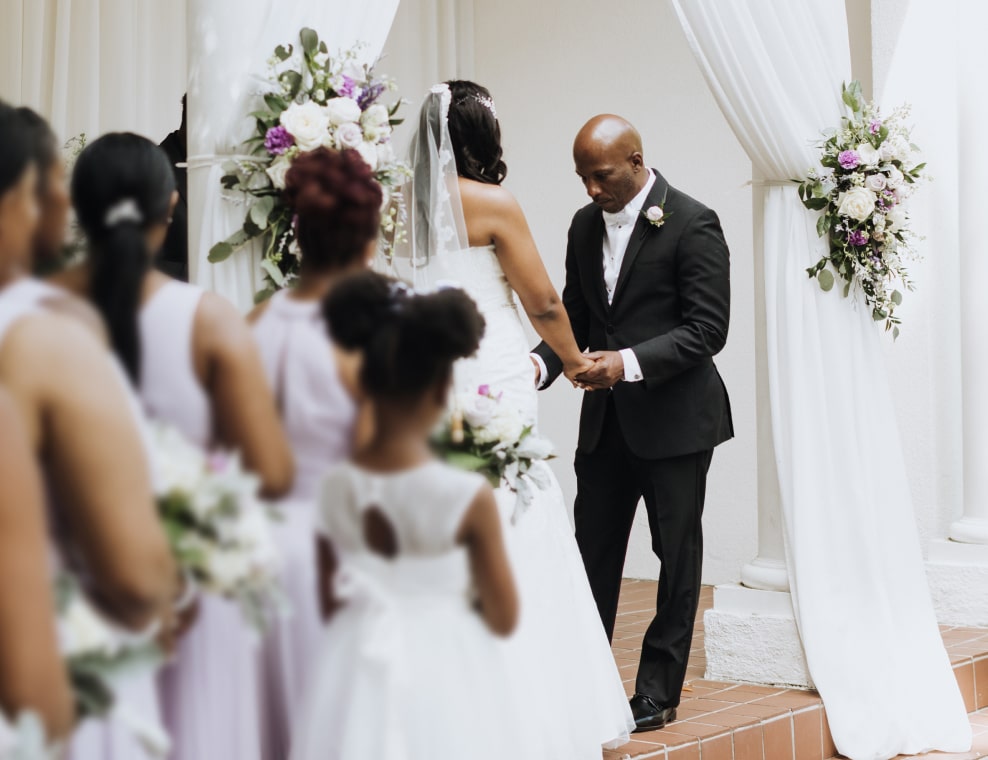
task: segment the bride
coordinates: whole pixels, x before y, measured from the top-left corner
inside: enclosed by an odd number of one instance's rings
[[[565,374],[571,381],[592,365],[576,344],[564,307],[547,274],[519,203],[501,185],[506,173],[494,103],[488,90],[471,82],[454,81],[434,87],[424,102],[410,154],[415,176],[409,194],[408,244],[400,248],[392,267],[416,286],[456,285],[467,291],[479,306],[488,327],[477,356],[456,366],[456,394],[474,394],[485,384],[532,426],[537,418],[535,374],[515,294],[536,331],[564,361]],[[602,745],[613,747],[625,742],[634,725],[626,696],[591,593],[560,487],[544,464],[547,485],[524,510],[507,488],[499,489],[498,498],[521,596],[521,622],[509,646],[525,713],[535,721],[543,756],[552,760],[599,760]]]

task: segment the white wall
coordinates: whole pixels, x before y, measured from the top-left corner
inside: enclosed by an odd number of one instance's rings
[[[714,458],[705,513],[706,547],[705,582],[736,581],[741,565],[756,556],[756,474],[754,397],[752,248],[750,164],[724,122],[697,68],[669,5],[651,0],[633,0],[605,6],[594,0],[576,0],[534,3],[524,0],[475,4],[474,78],[493,90],[502,127],[509,173],[506,185],[516,194],[527,214],[537,242],[557,286],[563,287],[565,235],[573,213],[588,201],[572,169],[571,148],[576,131],[591,115],[616,111],[638,125],[646,144],[646,157],[671,183],[718,210],[732,251],[733,312],[729,345],[717,361],[734,403],[737,439],[721,447]],[[542,431],[554,440],[560,454],[555,466],[570,504],[576,492],[572,465],[581,396],[563,382],[542,395]],[[657,577],[658,564],[650,551],[644,510],[640,510],[626,568],[628,576]]]

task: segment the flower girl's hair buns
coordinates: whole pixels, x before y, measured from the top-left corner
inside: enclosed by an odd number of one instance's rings
[[[425,294],[416,294],[399,281],[368,271],[348,277],[336,286],[324,302],[324,314],[333,338],[342,348],[363,351],[362,385],[370,395],[385,398],[408,398],[417,396],[438,384],[449,381],[453,361],[473,355],[478,348],[485,329],[485,323],[474,302],[462,290],[451,288]]]
[[[297,239],[303,255],[303,266],[322,271],[345,267],[362,257],[369,244],[378,237],[383,196],[381,188],[370,168],[356,150],[339,151],[319,148],[296,157],[286,176],[285,201],[295,210]]]

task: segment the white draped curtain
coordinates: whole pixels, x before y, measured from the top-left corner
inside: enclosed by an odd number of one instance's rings
[[[191,280],[223,295],[244,311],[250,309],[262,278],[258,267],[259,257],[258,243],[249,244],[221,264],[211,265],[207,259],[210,247],[241,227],[246,207],[225,198],[221,191],[222,164],[230,156],[240,153],[243,140],[248,137],[253,126],[250,116],[267,72],[267,61],[278,43],[296,43],[299,30],[307,26],[316,30],[332,52],[363,42],[362,57],[369,63],[381,54],[398,5],[398,0],[363,0],[359,3],[340,0],[198,0],[189,7],[189,248]]]
[[[155,0],[0,0],[0,98],[13,104],[30,106],[49,119],[58,134],[65,139],[83,132],[92,137],[110,130],[132,130],[158,141],[179,125],[181,112],[180,100],[186,84],[186,0],[162,2]]]
[[[697,60],[727,120],[752,161],[765,200],[762,224],[770,411],[785,530],[787,562],[796,617],[811,674],[825,702],[838,750],[855,760],[886,758],[931,748],[962,752],[970,745],[970,729],[932,609],[882,352],[884,335],[861,300],[840,298],[839,288],[824,294],[804,271],[827,251],[815,228],[816,216],[804,210],[790,181],[818,162],[815,146],[823,130],[840,124],[840,84],[852,79],[844,0],[672,0]]]

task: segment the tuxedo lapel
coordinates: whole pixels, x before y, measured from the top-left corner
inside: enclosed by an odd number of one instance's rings
[[[647,197],[642,209],[638,214],[637,221],[623,259],[611,306],[616,304],[629,278],[632,267],[644,243],[649,236],[660,232],[662,228],[656,228],[647,220],[642,212],[652,206],[661,205],[667,196],[668,184],[658,172],[653,169],[656,178],[652,188]]]
[[[604,273],[604,267],[603,244],[606,233],[602,212],[596,208],[593,218],[591,233],[587,238],[589,242],[587,256],[588,265],[592,280],[601,305],[605,314],[609,308]]]

